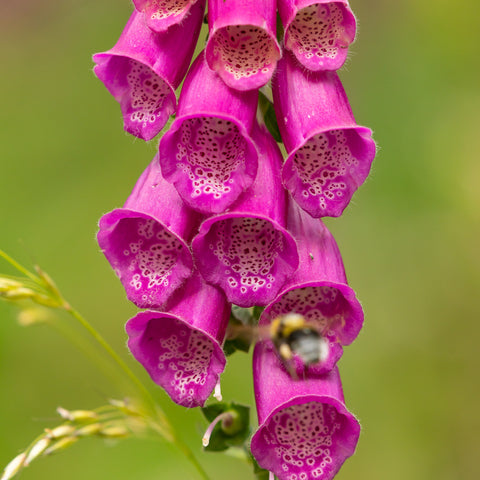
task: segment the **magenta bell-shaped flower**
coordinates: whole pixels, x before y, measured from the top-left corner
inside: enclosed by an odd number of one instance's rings
[[[347,57],[348,47],[354,40],[356,31],[356,21],[347,0],[278,0],[278,7],[285,33],[284,39],[285,47],[293,52],[299,62],[306,68],[313,71],[326,70],[337,70],[343,65]]]
[[[148,27],[154,31],[161,32],[166,30],[173,25],[178,24],[184,20],[188,15],[192,6],[196,3],[200,3],[205,9],[205,0],[133,0],[133,4],[137,10],[145,15],[145,20]]]
[[[185,407],[202,406],[214,389],[225,366],[226,360],[221,346],[223,342],[231,308],[221,291],[205,283],[199,274],[195,273],[182,287],[178,289],[166,306],[167,311],[163,312],[150,310],[141,312],[127,322],[126,330],[129,337],[128,346],[135,359],[140,362],[147,371],[154,382],[163,387],[174,402]]]
[[[273,299],[285,282],[296,271],[298,264],[298,256],[295,241],[285,228],[286,222],[286,193],[281,184],[280,173],[282,159],[281,154],[273,138],[265,127],[256,126],[253,137],[259,152],[259,167],[257,177],[254,183],[227,212],[208,218],[201,224],[198,235],[193,239],[192,246],[196,265],[206,280],[222,289],[230,302],[243,307],[266,304]]]
[[[314,219],[298,207],[294,202],[290,200],[287,227],[297,242],[299,257],[299,267],[295,274],[288,279],[281,292],[266,308],[260,317],[259,325],[269,325],[276,317],[292,313],[302,315],[307,323],[317,328],[322,337],[328,342],[328,352],[321,362],[307,367],[295,357],[292,366],[300,379],[306,370],[310,376],[323,374],[331,370],[343,353],[342,345],[349,345],[357,336],[362,327],[364,319],[363,310],[353,291],[348,285],[340,252],[334,238],[320,219]]]
[[[210,68],[218,73],[222,79],[229,87],[241,90],[257,89],[269,81],[276,67],[276,63],[281,56],[281,50],[276,38],[276,0],[208,0],[209,38],[206,47],[206,59]]]
[[[180,25],[173,26],[165,33],[155,33],[146,26],[144,14],[134,11],[116,45],[109,51],[96,54],[92,57],[95,63],[94,72],[113,96],[119,102],[122,112],[125,131],[137,137],[148,141],[158,134],[175,111],[176,105],[175,89],[179,86],[185,75],[192,58],[202,23],[204,8],[204,0],[199,0],[191,7],[191,12]]]
[[[174,291],[193,273],[193,259],[188,243],[196,231],[201,219],[200,215],[185,206],[174,187],[164,180],[161,174],[156,156],[139,179],[124,206],[104,215],[99,221],[98,243],[125,288],[128,299],[141,308],[160,308]]]
[[[321,378],[311,378],[307,376],[304,380],[295,380],[285,371],[273,349],[272,345],[266,342],[260,342],[255,347],[253,359],[254,386],[259,426],[251,441],[251,452],[261,467],[272,472],[281,480],[331,480],[341,467],[345,460],[354,453],[360,433],[360,426],[356,418],[345,407],[341,383],[337,367]]]
[[[286,51],[279,63],[273,82],[274,107],[281,135],[289,155],[284,165],[282,173],[283,182],[297,203],[314,217],[340,216],[350,201],[353,194],[368,176],[376,150],[370,129],[356,125],[346,94],[336,72],[310,72],[301,67],[291,53]]]
[[[183,200],[192,208],[203,213],[220,213],[230,206],[253,182],[257,173],[258,155],[254,144],[250,137],[255,120],[258,97],[257,91],[241,92],[228,87],[217,74],[209,69],[203,51],[194,62],[185,80],[179,100],[177,115],[169,130],[162,137],[159,147],[161,169],[165,179],[174,184]]]

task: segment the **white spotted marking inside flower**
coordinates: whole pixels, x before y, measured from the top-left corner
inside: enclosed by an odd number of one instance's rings
[[[170,88],[167,83],[158,76],[147,66],[134,60],[129,60],[130,70],[127,76],[127,81],[130,89],[131,105],[130,121],[141,123],[144,127],[156,121],[162,116],[162,112],[165,100],[170,96]]]
[[[351,169],[357,166],[359,162],[351,153],[344,130],[334,130],[327,132],[321,133],[312,137],[300,148],[294,153],[293,164],[304,187],[302,194],[305,198],[316,197],[321,209],[326,209],[329,201],[341,199],[347,194],[348,186],[345,178],[351,173]]]
[[[192,189],[191,197],[195,198],[203,194],[211,195],[217,200],[231,191],[231,185],[234,181],[233,175],[239,166],[245,162],[247,144],[244,138],[240,133],[238,127],[229,121],[214,117],[198,117],[185,120],[180,127],[180,140],[178,144],[176,153],[177,167],[183,171],[191,181]]]
[[[278,56],[278,52],[274,41],[266,31],[259,27],[251,25],[233,25],[218,29],[210,40],[214,43],[213,53],[217,70],[224,70],[230,74],[236,80],[251,77],[261,73],[265,74],[269,72],[273,72]]]
[[[343,16],[342,7],[332,2],[328,4],[314,4],[299,10],[288,30],[288,37],[286,47],[294,52],[298,55],[310,60],[315,57],[333,59],[337,56],[339,48],[345,47],[342,41],[344,27],[342,26]]]
[[[215,238],[215,244],[208,245],[220,263],[228,267],[227,274],[227,282],[232,289],[239,286],[242,294],[264,288],[271,289],[276,276],[272,274],[277,258],[284,248],[284,242],[283,235],[267,220],[249,217],[239,217],[217,222],[212,229],[212,238]]]

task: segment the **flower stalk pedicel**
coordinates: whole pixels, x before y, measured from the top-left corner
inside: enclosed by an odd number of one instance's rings
[[[105,214],[99,221],[98,243],[125,288],[128,299],[141,308],[160,308],[174,291],[191,275],[193,268],[193,259],[188,243],[196,230],[200,220],[200,215],[190,209],[183,203],[174,187],[163,179],[156,156],[138,180],[124,207]]]
[[[205,283],[199,274],[195,273],[175,294],[167,304],[167,311],[163,312],[150,310],[141,312],[127,322],[126,330],[129,337],[128,346],[133,355],[145,368],[154,382],[163,387],[175,403],[187,407],[202,406],[214,389],[225,366],[226,360],[221,346],[223,342],[231,308],[222,291]]]
[[[267,342],[261,342],[255,347],[253,359],[254,385],[259,427],[251,440],[251,451],[260,466],[276,475],[279,480],[331,480],[341,467],[345,460],[354,453],[360,432],[359,422],[345,407],[341,382],[337,368],[320,378],[307,378],[303,380],[294,380],[284,368],[273,349],[272,345]]]
[[[255,120],[258,97],[257,91],[242,92],[229,88],[216,73],[210,70],[206,63],[203,51],[194,62],[185,80],[179,100],[177,115],[169,130],[162,137],[159,147],[161,169],[165,179],[174,184],[183,200],[192,208],[203,213],[221,213],[226,209],[252,184],[257,172],[258,156],[255,146],[250,137]]]
[[[299,66],[292,54],[286,51],[278,65],[273,84],[274,106],[279,127],[288,155],[282,171],[283,183],[300,206],[314,217],[340,216],[350,201],[353,194],[366,178],[370,170],[375,153],[375,145],[369,129],[356,124],[346,95],[340,80],[335,72],[309,72]]]
[[[124,122],[124,129],[131,134],[148,141],[158,134],[175,111],[176,105],[175,89],[179,86],[186,73],[192,57],[200,30],[203,16],[204,0],[199,0],[193,6],[190,14],[181,25],[172,26],[167,32],[161,33],[152,32],[146,25],[144,15],[134,11],[115,46],[110,51],[94,54],[93,59],[95,63],[94,72],[113,96],[120,104]]]
[[[295,241],[286,229],[286,195],[280,181],[281,154],[274,140],[265,127],[257,126],[254,130],[254,138],[259,152],[259,169],[254,183],[227,212],[207,218],[199,227],[199,233],[192,242],[192,247],[198,268],[207,281],[222,288],[230,302],[243,307],[266,304],[273,299],[288,277],[294,273],[298,265],[298,256]]]
[[[298,61],[306,68],[313,71],[328,70],[337,70],[343,65],[347,57],[348,45],[354,41],[356,30],[356,21],[347,0],[278,0],[278,6],[279,12],[285,32],[284,41],[286,48],[293,52]]]
[[[317,328],[322,337],[329,343],[328,354],[324,360],[317,364],[309,365],[307,370],[310,375],[318,375],[330,371],[341,356],[343,351],[342,346],[352,343],[362,328],[364,317],[362,308],[353,291],[348,285],[340,252],[333,237],[321,220],[313,218],[299,208],[294,202],[290,200],[287,227],[297,242],[299,257],[299,268],[286,284],[279,295],[266,307],[259,320],[259,325],[268,325],[277,317],[291,313],[302,315],[309,324]],[[294,358],[294,366],[299,379],[304,375],[305,365]]]
[[[218,73],[222,79],[229,87],[241,90],[257,89],[269,81],[276,67],[276,63],[281,55],[281,50],[276,38],[276,0],[208,0],[209,38],[206,47],[206,59],[210,68]]]

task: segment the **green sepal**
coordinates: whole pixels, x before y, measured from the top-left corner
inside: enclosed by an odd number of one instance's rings
[[[229,356],[238,350],[248,353],[253,340],[254,340],[252,333],[249,329],[250,327],[254,328],[258,324],[258,320],[265,307],[256,306],[248,308],[243,308],[233,304],[230,316],[229,325],[227,332],[227,338],[224,344],[223,348],[225,355]],[[229,339],[229,331],[233,336]]]
[[[260,90],[259,95],[259,106],[262,113],[265,125],[274,138],[277,143],[283,143],[279,129],[273,105],[264,94]]]
[[[249,450],[249,452],[250,460],[253,466],[253,470],[254,474],[256,480],[269,480],[269,471],[268,471],[264,469],[259,466],[256,460],[253,456]]]
[[[201,408],[203,414],[210,423],[217,419],[217,417],[227,412],[234,412],[236,419],[234,423],[231,427],[231,430],[228,434],[222,427],[222,420],[215,425],[210,437],[208,446],[204,447],[204,451],[224,451],[231,447],[237,447],[243,445],[249,436],[251,431],[250,426],[250,414],[249,416],[250,407],[233,402],[220,402]]]

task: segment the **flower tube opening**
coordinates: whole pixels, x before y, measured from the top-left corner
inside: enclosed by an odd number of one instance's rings
[[[371,132],[363,127],[332,129],[317,133],[306,139],[304,143],[290,154],[285,163],[282,174],[284,184],[301,207],[315,218],[326,216],[339,217],[348,204],[354,193],[368,175],[370,168],[370,163],[375,151],[373,143],[369,136]]]
[[[211,69],[217,72],[222,79],[229,87],[241,90],[257,89],[269,81],[275,69],[277,62],[281,55],[281,51],[275,36],[275,12],[276,2],[271,0],[227,0],[209,0],[209,17],[210,33],[206,48],[206,59]]]
[[[193,242],[194,255],[201,271],[207,281],[220,287],[231,302],[243,307],[250,307],[254,305],[265,305],[274,297],[285,281],[295,270],[298,263],[298,258],[295,243],[287,231],[267,217],[259,215],[255,216],[247,213],[236,212],[207,219],[201,226],[199,233]]]
[[[314,0],[306,1],[285,0],[280,2],[279,10],[285,25],[285,47],[293,52],[300,63],[306,68],[313,71],[326,70],[337,70],[343,65],[347,57],[348,47],[354,40],[356,31],[356,21],[347,1]]]
[[[147,26],[153,30],[159,32],[167,30],[171,26],[180,23],[189,12],[193,4],[199,2],[204,4],[204,0],[133,0],[136,9],[145,15]]]
[[[94,71],[97,76],[106,86],[109,91],[120,104],[123,118],[125,131],[137,137],[147,141],[156,136],[166,123],[170,115],[175,112],[176,100],[174,89],[167,81],[157,74],[147,65],[132,58],[120,55],[108,54],[96,54],[93,59],[97,64]]]
[[[193,267],[193,261],[191,253],[185,241],[172,232],[163,224],[151,216],[143,213],[127,209],[117,209],[103,216],[100,222],[100,231],[98,235],[98,241],[104,253],[126,290],[127,298],[141,308],[155,308],[163,305],[172,292],[182,284],[191,274]]]

